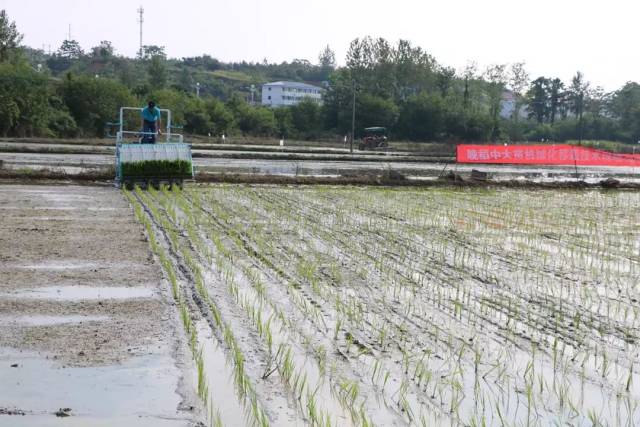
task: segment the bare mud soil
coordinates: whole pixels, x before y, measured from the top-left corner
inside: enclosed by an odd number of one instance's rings
[[[211,422],[225,425],[486,426],[640,426],[639,328],[640,324],[640,193],[625,191],[591,191],[459,189],[431,189],[311,186],[254,186],[250,185],[191,185],[184,189],[126,192],[171,283],[198,367],[198,395],[207,402]]]
[[[198,403],[189,385],[191,377],[182,373],[190,367],[190,357],[184,357],[182,332],[161,268],[153,259],[141,225],[136,222],[130,206],[120,192],[111,188],[67,186],[31,186],[5,185],[0,190],[0,426],[114,426],[193,426],[194,411],[186,410]]]

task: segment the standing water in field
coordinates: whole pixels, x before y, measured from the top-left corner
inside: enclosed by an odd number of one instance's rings
[[[411,425],[499,425],[504,422],[533,426],[556,424],[587,425],[634,425],[640,423],[640,385],[637,344],[640,321],[640,227],[635,214],[640,208],[640,194],[627,192],[410,189],[212,185],[177,191],[153,192],[144,199],[155,219],[178,246],[182,259],[207,271],[201,279],[224,318],[234,319],[224,330],[243,339],[235,351],[246,369],[268,362],[273,354],[273,375],[281,377],[282,393],[302,403],[297,410],[306,420],[311,414],[308,402],[325,387],[338,405],[349,413],[352,424]],[[282,409],[271,406],[262,382],[274,377],[253,375],[257,399],[270,417]]]

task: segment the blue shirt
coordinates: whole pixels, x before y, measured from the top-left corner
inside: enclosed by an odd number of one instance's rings
[[[150,110],[148,106],[142,109],[142,118],[147,121],[151,122],[155,122],[160,119],[161,115],[161,111],[160,110],[157,106]]]

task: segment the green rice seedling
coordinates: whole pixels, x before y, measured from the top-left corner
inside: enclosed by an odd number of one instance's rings
[[[607,212],[602,206],[589,212],[589,223],[583,219],[585,210],[557,208],[566,202],[548,192],[516,192],[429,190],[357,191],[349,189],[240,187],[227,185],[185,190],[186,207],[163,192],[155,201],[165,209],[157,209],[177,227],[179,243],[190,247],[198,264],[206,264],[207,254],[200,238],[207,237],[217,272],[230,264],[235,274],[243,274],[251,283],[251,298],[269,310],[269,297],[281,282],[284,311],[273,310],[281,334],[304,329],[304,335],[290,335],[321,364],[313,349],[316,342],[329,346],[332,334],[337,342],[340,331],[349,331],[353,345],[384,350],[373,359],[365,359],[363,351],[335,354],[329,350],[322,376],[331,377],[350,368],[340,358],[371,360],[371,381],[359,386],[372,388],[366,393],[384,401],[392,380],[407,379],[411,395],[422,392],[437,407],[439,401],[459,412],[443,417],[455,420],[480,420],[483,413],[468,402],[484,402],[487,395],[496,396],[501,411],[508,407],[514,424],[525,425],[528,405],[533,424],[558,410],[559,385],[579,376],[587,384],[603,371],[601,346],[607,353],[609,375],[600,381],[604,388],[622,390],[628,377],[620,373],[625,361],[612,348],[617,336],[638,328],[637,316],[615,291],[634,298],[639,292],[628,285],[637,282],[639,268],[632,263],[635,273],[627,273],[629,257],[621,254],[640,254],[633,222],[624,216],[607,215],[596,219],[592,212]],[[269,344],[264,319],[251,307],[247,313],[265,344],[265,353],[277,351],[277,343]],[[426,367],[414,349],[427,347],[435,350],[439,366]],[[563,401],[563,416],[574,416],[575,390],[569,389]],[[297,267],[301,258],[319,266],[312,276]],[[486,346],[479,358],[474,345],[465,344],[470,333]],[[470,388],[451,399],[453,381]],[[410,401],[417,421],[428,407]],[[180,211],[197,205],[208,211],[184,216]],[[516,387],[530,393],[532,405],[517,397]],[[555,378],[546,387],[542,372],[553,369]],[[603,237],[604,224],[623,227]],[[240,286],[239,304],[252,304]],[[522,344],[524,340],[539,342],[543,351]],[[534,363],[530,369],[517,363],[528,356]],[[267,288],[262,285],[262,270],[272,277]],[[343,277],[339,288],[335,285],[335,269]],[[466,372],[475,372],[475,381],[466,378]],[[576,205],[575,195],[562,196]],[[595,282],[603,284],[601,293],[595,291]],[[545,406],[536,405],[544,394]],[[561,237],[557,239],[544,237],[543,233]],[[500,424],[496,416],[489,423]],[[386,373],[389,383],[382,385]]]
[[[191,177],[192,171],[192,165],[190,161],[178,160],[173,161],[161,160],[149,160],[145,161],[121,163],[121,173],[123,177],[130,178],[151,178],[174,177]]]
[[[198,395],[202,400],[206,407],[208,396],[209,396],[207,383],[205,374],[204,369],[204,360],[202,354],[202,349],[200,349],[195,356],[197,370],[197,374],[198,379],[197,383]]]

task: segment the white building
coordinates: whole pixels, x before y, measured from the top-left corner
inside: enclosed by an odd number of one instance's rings
[[[262,87],[262,105],[278,107],[279,106],[289,106],[298,104],[303,98],[308,98],[320,104],[322,103],[322,88],[303,83],[283,81],[264,84]]]

